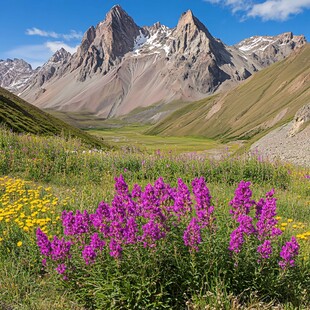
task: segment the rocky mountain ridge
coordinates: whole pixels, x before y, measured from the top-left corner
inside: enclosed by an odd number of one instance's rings
[[[264,66],[267,66],[282,59],[286,57],[297,47],[303,46],[306,42],[304,35],[294,36],[292,32],[288,32],[275,36],[254,36],[244,40],[234,46],[241,51],[247,56],[251,56],[257,59],[260,64]]]
[[[139,27],[134,20],[117,4],[107,14],[105,19],[95,27],[91,26],[86,32],[76,53],[71,56],[62,50],[63,57],[54,56],[40,69],[32,74],[22,91],[21,96],[39,107],[73,112],[86,111],[95,115],[108,118],[127,114],[137,108],[160,103],[167,103],[175,100],[192,101],[203,98],[217,91],[228,89],[266,66],[287,56],[295,49],[305,44],[305,39],[302,35],[297,37],[290,34],[285,34],[274,37],[252,37],[234,46],[228,46],[212,36],[208,30],[193,14],[190,10],[182,14],[176,27],[171,29],[158,23],[147,27]]]
[[[15,93],[19,93],[23,89],[24,89],[31,76],[34,74],[35,70],[33,70],[30,64],[21,59],[15,59],[0,60],[0,86],[9,90]]]

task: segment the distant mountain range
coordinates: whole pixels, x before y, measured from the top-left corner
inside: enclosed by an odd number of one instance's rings
[[[291,33],[285,33],[274,37],[268,36],[252,37],[232,46],[227,46],[220,40],[213,37],[205,26],[189,11],[182,14],[176,27],[171,29],[159,23],[146,27],[139,27],[134,21],[118,4],[107,13],[105,20],[87,30],[77,51],[72,55],[63,49],[59,50],[50,60],[41,67],[34,70],[25,62],[19,59],[0,61],[0,85],[19,95],[40,108],[74,112],[86,112],[104,118],[110,118],[125,115],[137,108],[178,101],[186,102],[198,100],[220,91],[230,89],[256,72],[276,62],[285,58],[295,50],[306,44],[304,35],[295,36]]]

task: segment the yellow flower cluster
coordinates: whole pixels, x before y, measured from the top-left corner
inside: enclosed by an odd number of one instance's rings
[[[26,233],[33,233],[38,226],[47,234],[50,233],[53,225],[56,225],[59,218],[56,214],[55,210],[59,203],[58,198],[51,194],[51,188],[44,188],[41,186],[37,186],[34,184],[21,179],[15,179],[8,177],[0,177],[0,242],[9,236],[16,227]],[[16,246],[22,246],[21,240]],[[66,204],[65,200],[62,205]]]
[[[304,231],[306,227],[306,225],[302,222],[294,222],[294,220],[292,219],[282,220],[284,219],[280,216],[278,216],[275,218],[279,221],[277,226],[283,231],[287,230],[285,229],[293,230],[297,232],[300,232],[295,236],[299,239],[304,240],[309,240],[310,242],[310,231]]]

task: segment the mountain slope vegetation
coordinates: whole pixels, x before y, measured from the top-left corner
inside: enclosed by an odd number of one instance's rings
[[[27,133],[43,135],[61,135],[65,137],[74,137],[91,146],[107,148],[108,146],[101,140],[84,132],[83,131],[68,124],[56,118],[49,114],[44,112],[15,95],[0,87],[0,124],[4,125],[15,132],[22,133]]]
[[[200,136],[225,140],[248,139],[261,136],[271,129],[292,120],[297,110],[310,101],[310,45],[308,44],[296,52],[295,52],[288,58],[269,67],[257,73],[237,87],[229,92],[210,97],[193,103],[184,108],[177,111],[148,130],[148,134],[157,135],[177,135],[181,136],[185,135]]]

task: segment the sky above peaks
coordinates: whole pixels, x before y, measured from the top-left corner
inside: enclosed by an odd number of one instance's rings
[[[34,68],[44,63],[59,49],[63,47],[69,52],[74,53],[81,41],[84,32],[91,26],[97,24],[104,19],[107,12],[111,9],[113,5],[120,4],[125,11],[132,17],[138,26],[151,25],[158,21],[169,27],[175,27],[181,14],[190,8],[196,17],[207,27],[213,36],[219,38],[227,45],[233,45],[246,38],[256,35],[275,35],[290,31],[296,34],[304,34],[310,42],[310,0],[158,0],[154,1],[136,0],[120,0],[116,1],[102,0],[93,0],[89,1],[81,0],[1,0],[0,37],[0,59],[12,58],[21,58],[30,63]]]

